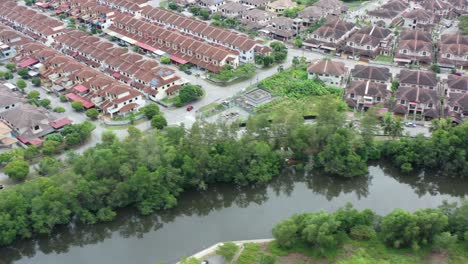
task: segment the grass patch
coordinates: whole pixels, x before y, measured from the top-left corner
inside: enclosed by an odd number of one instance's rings
[[[307,65],[299,65],[296,67],[291,67],[286,69],[263,80],[259,83],[258,87],[266,90],[277,96],[282,96],[290,98],[302,98],[310,96],[315,96],[331,94],[342,94],[342,89],[331,86],[325,86],[320,80],[309,78],[307,70]]]
[[[385,260],[391,263],[411,264],[418,263],[422,263],[422,259],[431,251],[430,247],[422,247],[419,251],[414,251],[409,248],[399,249],[388,247],[384,244],[380,238],[377,237],[373,239],[368,241],[360,241],[349,239],[346,240],[345,244],[352,246],[356,252],[360,249],[364,249],[369,258],[379,260]]]
[[[215,103],[211,103],[203,106],[199,108],[199,112],[201,112],[208,111],[214,109],[221,104],[217,103],[213,102]]]
[[[380,55],[376,57],[375,60],[376,61],[389,63],[393,63],[393,56],[390,56]]]
[[[256,263],[257,260],[260,254],[260,248],[261,248],[259,244],[252,243],[248,243],[244,245],[244,248],[236,263],[239,264],[249,264]]]
[[[450,249],[449,250],[450,258],[451,262],[449,263],[454,264],[464,264],[468,263],[468,243],[464,242],[466,243],[458,243],[453,247]]]
[[[170,97],[166,97],[161,100],[161,101],[168,104],[172,104],[177,102],[177,97],[172,97],[168,98]]]
[[[344,250],[342,248],[330,249],[325,251],[321,251],[314,247],[308,244],[302,242],[295,245],[290,249],[285,249],[281,248],[277,242],[273,241],[268,244],[268,249],[270,252],[272,254],[279,257],[288,255],[292,253],[298,253],[312,258],[317,260],[325,258],[329,261],[333,261],[335,259],[339,256],[343,254]]]
[[[293,253],[299,254],[312,258],[312,263],[349,264],[361,263],[366,264],[374,263],[389,264],[397,263],[400,264],[426,264],[430,258],[437,254],[432,251],[431,245],[422,246],[419,250],[413,250],[409,248],[398,249],[387,246],[379,236],[367,241],[360,241],[354,240],[346,236],[342,236],[342,246],[335,249],[331,249],[324,251],[320,251],[312,245],[303,242],[299,242],[289,249],[282,248],[274,241],[270,242],[267,247],[267,252],[277,257],[286,257]],[[455,264],[463,264],[468,263],[468,245],[460,242],[448,251],[448,263]]]
[[[316,96],[308,96],[310,97],[298,98],[281,98],[272,102],[262,105],[256,108],[256,112],[260,114],[263,113],[269,113],[273,117],[280,115],[284,115],[284,111],[293,111],[301,114],[304,116],[312,116],[317,115],[316,110],[316,104],[320,97]]]

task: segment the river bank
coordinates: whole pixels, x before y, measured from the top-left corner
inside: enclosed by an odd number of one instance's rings
[[[418,250],[406,249],[397,249],[391,248],[382,243],[381,238],[377,238],[366,241],[351,240],[348,236],[341,247],[335,250],[327,252],[323,255],[317,249],[312,246],[304,244],[297,244],[289,249],[282,249],[274,239],[261,239],[247,240],[218,243],[193,255],[177,263],[178,264],[191,263],[187,261],[194,258],[198,261],[207,260],[211,263],[211,259],[217,260],[216,263],[220,263],[220,256],[224,263],[237,264],[243,264],[247,261],[254,260],[255,263],[273,263],[286,264],[309,263],[332,264],[369,264],[374,263],[389,264],[393,263],[404,264],[462,264],[468,262],[467,245],[460,242],[453,245],[448,249],[438,250],[434,250],[430,244]],[[232,259],[217,255],[219,248],[226,243],[234,243],[237,247],[236,251],[222,251],[221,255],[229,253],[227,257],[233,256]],[[271,262],[265,261],[266,257]]]
[[[58,226],[50,236],[40,236],[28,241],[18,241],[9,247],[0,249],[0,263],[41,264],[79,264],[83,263],[122,264],[132,263],[153,264],[157,261],[174,263],[184,256],[189,256],[220,241],[235,241],[271,237],[271,230],[275,224],[296,213],[311,212],[321,210],[332,212],[350,202],[358,209],[370,208],[380,214],[385,214],[396,208],[412,211],[422,208],[433,208],[438,206],[445,200],[453,202],[467,197],[466,180],[425,175],[404,175],[388,165],[382,163],[369,166],[369,176],[352,179],[341,179],[317,174],[309,175],[293,171],[286,171],[268,184],[242,187],[237,187],[227,184],[211,185],[207,191],[188,190],[179,197],[177,207],[146,216],[142,216],[135,210],[130,208],[119,210],[116,219],[112,222],[89,225]]]

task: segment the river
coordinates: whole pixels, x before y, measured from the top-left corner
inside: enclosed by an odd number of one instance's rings
[[[50,237],[41,237],[26,241],[19,241],[11,247],[0,249],[0,263],[69,264],[97,263],[102,264],[126,264],[130,263],[151,264],[161,261],[172,263],[182,257],[191,255],[204,248],[221,241],[266,238],[271,237],[271,229],[275,223],[296,213],[308,212],[320,210],[333,211],[351,201],[358,209],[370,208],[381,214],[385,214],[397,207],[412,211],[419,208],[436,207],[444,200],[457,201],[468,195],[467,180],[463,180],[421,175],[404,176],[383,165],[374,165],[369,167],[369,176],[348,180],[341,180],[325,176],[296,174],[288,171],[266,186],[257,186],[240,188],[227,185],[210,186],[206,192],[187,191],[180,198],[178,208],[145,217],[139,216],[133,209],[120,210],[116,221],[94,225],[76,225],[57,228]]]

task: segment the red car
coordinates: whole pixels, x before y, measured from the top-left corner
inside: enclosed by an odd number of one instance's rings
[[[192,105],[188,105],[190,106],[187,106],[186,110],[189,111],[193,110],[193,106]]]

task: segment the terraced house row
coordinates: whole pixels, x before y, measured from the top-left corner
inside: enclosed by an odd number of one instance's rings
[[[68,29],[66,33],[56,37],[52,45],[57,49],[90,66],[108,74],[117,79],[131,86],[147,95],[149,99],[158,100],[176,93],[180,87],[185,81],[178,76],[173,69],[162,67],[154,60],[146,59],[141,55],[128,52],[125,48],[116,47],[113,43],[88,34],[78,30],[74,30]]]
[[[141,17],[152,23],[177,30],[181,33],[202,39],[206,42],[223,46],[229,49],[236,50],[239,54],[239,61],[242,63],[249,63],[254,62],[255,54],[259,52],[269,52],[268,48],[263,46],[260,42],[253,39],[243,34],[237,33],[233,31],[212,26],[208,23],[191,18],[185,16],[171,11],[146,5],[142,3],[137,6],[133,5],[133,10],[125,10],[124,5],[132,1],[122,0],[100,0],[99,3],[126,13],[133,14],[138,19]]]
[[[194,37],[185,35],[174,29],[167,29],[135,18],[125,14],[120,14],[112,18],[112,24],[103,31],[108,34],[114,36],[132,44],[137,45],[147,50],[157,53],[162,50],[163,52],[171,55],[171,59],[178,63],[184,64],[188,62],[213,72],[217,72],[225,65],[230,65],[236,68],[239,64],[239,54],[237,51],[218,45],[211,43],[207,43],[200,39]]]
[[[174,71],[166,67],[161,67],[155,60],[144,59],[141,55],[133,53],[129,53],[126,49],[120,48],[110,42],[77,30],[66,28],[60,30],[59,34],[53,36],[52,40],[47,40],[47,44],[68,55],[75,59],[101,71],[147,95],[148,99],[159,100],[167,96],[173,95],[177,93],[181,85],[185,83]],[[36,11],[25,8],[33,17]]]
[[[75,59],[66,56],[51,48],[36,42],[32,42],[22,46],[15,58],[19,65],[26,61],[30,62],[28,67],[38,63],[40,76],[45,86],[50,87],[56,92],[62,93],[71,101],[78,101],[82,103],[83,107],[88,108],[95,107],[110,115],[124,115],[131,111],[135,111],[142,107],[145,103],[143,94],[109,77],[102,73],[74,60]]]
[[[62,22],[48,17],[26,7],[17,5],[14,1],[2,0],[0,2],[0,21],[16,30],[22,32],[38,41],[45,43],[52,41],[54,36],[59,35],[65,27]]]

